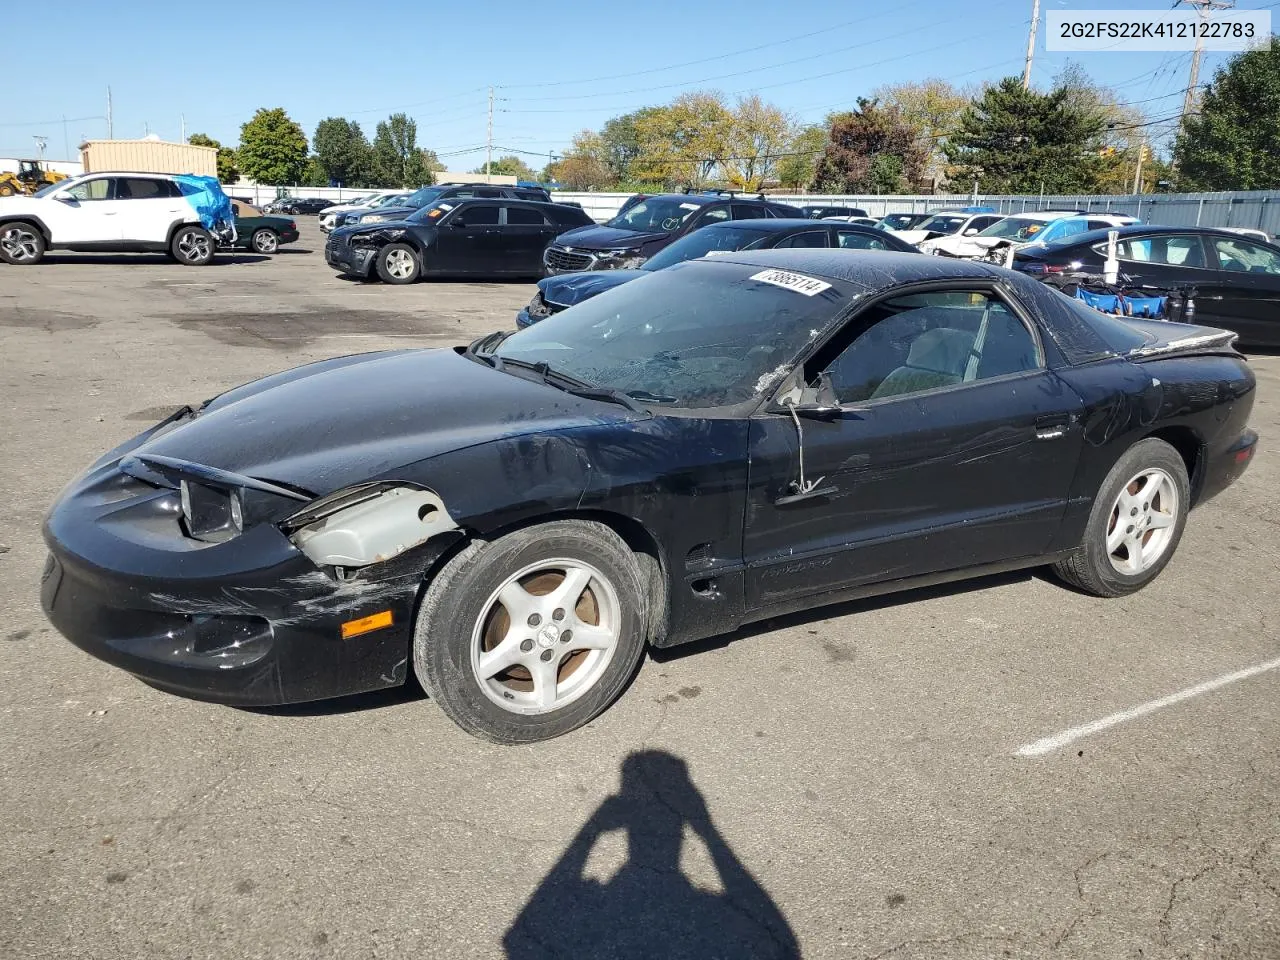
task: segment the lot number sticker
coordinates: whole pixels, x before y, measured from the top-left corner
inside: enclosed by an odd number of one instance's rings
[[[753,275],[750,279],[790,289],[807,296],[813,296],[831,288],[830,284],[815,278],[776,269],[769,269]]]

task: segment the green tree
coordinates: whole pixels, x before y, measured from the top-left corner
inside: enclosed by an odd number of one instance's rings
[[[850,193],[892,193],[911,192],[921,188],[928,154],[915,127],[905,122],[898,107],[882,107],[874,100],[859,97],[857,110],[834,116],[826,149],[815,170],[815,180],[822,189]]]
[[[372,168],[374,180],[381,186],[390,187],[413,188],[432,183],[434,178],[428,164],[429,160],[416,145],[417,122],[402,113],[394,113],[386,121],[378,122],[372,147]]]
[[[958,127],[943,151],[956,169],[956,177],[963,183],[976,178],[983,193],[1034,193],[1042,189],[1050,193],[1092,192],[1098,188],[1101,170],[1100,153],[1107,120],[1098,108],[1080,103],[1070,88],[1059,86],[1047,93],[1023,89],[1019,78],[1009,77],[990,87],[963,112]]]
[[[259,183],[279,185],[300,183],[305,169],[308,152],[307,139],[301,127],[291,119],[283,108],[259,108],[253,118],[242,126],[237,158],[238,166],[245,176]]]
[[[1178,189],[1227,190],[1259,190],[1280,188],[1280,46],[1273,37],[1264,45],[1237,55],[1218,70],[1203,96],[1198,115],[1189,117],[1181,134],[1176,138],[1173,155],[1178,168]]]
[[[643,152],[644,148],[641,137],[644,124],[661,115],[665,107],[648,107],[610,119],[599,132],[600,144],[597,158],[607,166],[614,181],[626,181],[634,176],[633,165]]]
[[[828,140],[829,124],[812,124],[803,127],[795,135],[789,144],[785,155],[778,160],[777,173],[778,180],[784,188],[806,190],[814,185],[816,168]]]
[[[311,156],[306,163],[301,181],[302,185],[313,187],[322,187],[329,186],[329,178],[324,168],[317,157]]]
[[[216,159],[217,169],[217,177],[223,184],[232,184],[239,180],[240,172],[236,165],[236,151],[230,148],[223,147],[220,142],[202,133],[196,133],[189,136],[187,142],[193,145],[213,147],[217,149]]]
[[[1067,92],[1066,104],[1071,108],[1100,114],[1106,125],[1096,144],[1090,140],[1085,149],[1096,153],[1098,158],[1094,165],[1097,192],[1126,195],[1132,191],[1138,155],[1147,140],[1149,129],[1140,110],[1124,103],[1116,91],[1096,83],[1076,63],[1068,62],[1054,78],[1054,86]],[[1154,184],[1157,172],[1151,163],[1144,163],[1143,181]]]
[[[776,106],[765,102],[757,95],[739,97],[729,121],[724,156],[719,165],[721,176],[730,187],[756,192],[766,184],[778,181],[778,163],[793,141],[798,125],[792,117]]]
[[[493,175],[514,176],[519,180],[530,181],[537,179],[537,175],[531,167],[518,157],[514,155],[506,155],[493,160],[489,167],[488,172]],[[486,166],[482,164],[471,172],[478,174],[486,174]]]
[[[700,91],[683,94],[666,107],[652,108],[635,119],[641,150],[632,165],[631,176],[638,180],[674,187],[684,185],[699,188],[709,183],[723,157],[728,156],[728,145],[733,119],[723,94],[717,91]]]
[[[312,142],[316,159],[325,176],[326,186],[330,181],[338,185],[353,187],[362,186],[367,178],[371,162],[371,147],[358,123],[338,117],[330,117],[318,122]]]
[[[948,173],[944,148],[959,123],[959,119],[972,97],[943,79],[931,78],[918,82],[882,86],[873,92],[872,97],[886,107],[897,107],[903,122],[914,128],[927,157],[923,178],[935,187],[946,181]]]

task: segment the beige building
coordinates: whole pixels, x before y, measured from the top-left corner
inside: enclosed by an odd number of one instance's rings
[[[80,145],[83,172],[124,171],[217,176],[217,148],[162,141],[155,137],[138,140],[90,140]]]

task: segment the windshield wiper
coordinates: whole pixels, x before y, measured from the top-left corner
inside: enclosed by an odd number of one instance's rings
[[[652,402],[675,402],[675,398],[658,397],[650,394],[642,396],[643,391],[626,392],[616,388],[595,386],[565,373],[553,369],[544,361],[532,361],[494,356],[485,358],[492,360],[496,369],[501,370],[505,367],[513,367],[535,373],[541,382],[579,397],[617,403],[634,412],[648,412],[637,400],[650,398]]]

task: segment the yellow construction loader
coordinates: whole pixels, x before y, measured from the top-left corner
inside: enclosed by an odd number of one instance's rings
[[[69,178],[65,174],[44,168],[37,160],[19,160],[19,169],[16,173],[9,171],[0,171],[0,197],[9,196],[21,193],[32,194],[45,187]]]

